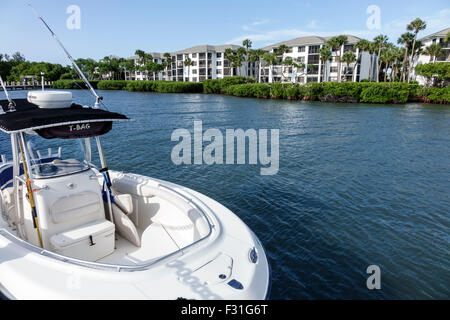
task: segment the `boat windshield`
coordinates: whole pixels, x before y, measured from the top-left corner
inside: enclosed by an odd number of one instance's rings
[[[30,161],[31,171],[35,179],[43,179],[53,177],[62,176],[84,171],[89,169],[91,160],[90,145],[86,146],[85,139],[59,139],[51,140],[43,139],[36,135],[27,135],[27,150],[30,157]]]

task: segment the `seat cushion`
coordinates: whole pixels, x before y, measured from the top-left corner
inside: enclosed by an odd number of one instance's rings
[[[133,203],[132,196],[129,194],[122,194],[118,195],[115,195],[114,198],[114,203],[127,215],[131,214],[133,211]]]
[[[53,223],[57,224],[71,221],[87,216],[91,215],[94,219],[98,217],[98,212],[103,211],[101,199],[100,199],[99,195],[93,192],[83,192],[78,194],[72,195],[68,197],[64,197],[57,200],[52,204],[50,209],[50,213]]]
[[[53,235],[50,239],[51,244],[57,249],[61,249],[75,244],[87,239],[91,236],[94,237],[105,233],[114,232],[115,228],[114,224],[106,220],[98,220],[90,223],[68,231],[61,233]]]
[[[114,217],[114,223],[116,227],[119,234],[124,238],[136,246],[141,248],[141,240],[135,225],[119,207],[115,203],[111,205]]]

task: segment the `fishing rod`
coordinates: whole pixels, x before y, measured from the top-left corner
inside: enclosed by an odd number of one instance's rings
[[[44,20],[31,5],[31,4],[27,5],[30,7],[37,18],[42,21],[42,22],[49,31],[53,37],[66,54],[69,59],[77,72],[81,78],[85,83],[88,87],[89,89],[96,99],[95,105],[94,108],[99,108],[99,102],[104,99],[103,98],[97,94],[95,90],[86,77],[73,58],[70,54],[66,49],[57,36],[49,26]]]
[[[99,108],[99,104],[103,99],[103,97],[99,96],[77,64],[73,58],[70,54],[66,49],[57,36],[44,20],[30,4],[28,5],[32,10],[37,18],[42,21],[45,26],[50,32],[53,37],[66,54],[69,59],[72,63],[78,74],[88,87],[92,94],[96,97],[96,101],[94,105],[95,110]],[[111,220],[113,223],[113,215],[111,203],[112,196],[111,183],[111,179],[109,174],[109,170],[107,165],[106,160],[100,140],[99,136],[95,137],[100,158],[102,167],[100,171],[104,178],[106,186],[106,192],[108,207],[110,215]]]
[[[28,194],[28,198],[30,203],[32,213],[33,221],[33,225],[35,229],[37,229],[38,238],[39,238],[40,247],[43,248],[42,236],[41,235],[36,208],[31,181],[28,171],[29,160],[24,150],[25,142],[25,138],[24,133],[21,132],[19,138],[19,143],[20,153],[21,153],[24,172]]]
[[[8,107],[8,111],[13,112],[11,111],[15,111],[15,106],[16,106],[15,102],[11,99],[7,91],[7,89],[5,85],[1,76],[0,74],[0,83],[3,89],[7,99],[9,102]]]

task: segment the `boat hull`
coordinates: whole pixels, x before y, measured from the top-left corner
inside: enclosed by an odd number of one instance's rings
[[[191,201],[204,208],[212,227],[212,232],[207,238],[150,264],[129,268],[111,265],[97,265],[67,260],[39,249],[16,237],[6,227],[2,228],[0,223],[0,288],[9,299],[150,299],[196,299],[259,300],[268,298],[270,287],[270,266],[263,247],[253,232],[231,211],[211,198],[190,189],[164,181],[130,174],[131,178],[162,186],[183,195]],[[122,174],[117,172],[111,172],[113,177]]]

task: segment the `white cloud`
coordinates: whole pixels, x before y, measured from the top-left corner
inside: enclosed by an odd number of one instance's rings
[[[251,29],[252,29],[252,27],[260,26],[261,25],[267,24],[271,21],[268,19],[263,19],[265,20],[261,20],[255,21],[252,23],[251,24],[242,26],[242,29],[247,31]]]
[[[359,37],[371,40],[376,36],[380,34],[385,34],[389,36],[391,42],[396,43],[397,38],[406,31],[406,26],[417,16],[407,16],[382,24],[382,28],[378,30],[360,29],[349,30],[309,31],[305,29],[312,29],[317,28],[317,20],[311,20],[304,30],[295,28],[289,29],[280,29],[263,32],[259,32],[248,33],[234,38],[226,43],[241,44],[243,40],[248,39],[260,45],[267,45],[299,37],[308,36],[333,36],[343,34],[353,35]],[[450,27],[448,21],[450,21],[450,9],[443,9],[432,15],[421,17],[421,19],[427,22],[427,29],[419,34],[419,37],[428,35],[446,28]],[[263,24],[269,23],[269,20],[263,20],[259,22]],[[248,27],[246,31],[251,30]],[[255,21],[250,26],[256,23]]]

